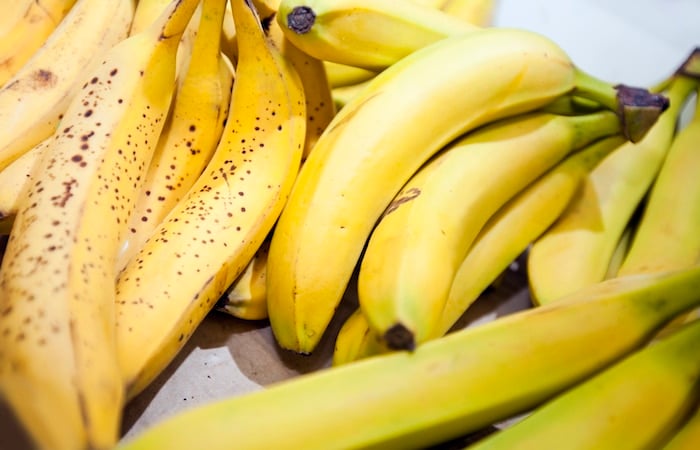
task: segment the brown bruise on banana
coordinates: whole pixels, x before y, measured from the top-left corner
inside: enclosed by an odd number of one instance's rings
[[[391,213],[397,209],[402,205],[411,201],[416,198],[421,194],[421,189],[414,187],[401,192],[387,207],[380,219]]]

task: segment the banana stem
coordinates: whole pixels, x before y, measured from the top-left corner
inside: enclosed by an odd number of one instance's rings
[[[640,141],[662,113],[668,108],[669,102],[665,96],[653,93],[645,88],[632,87],[623,84],[613,85],[597,78],[578,68],[576,68],[576,85],[573,95],[594,101],[617,114],[622,126],[622,132],[624,137],[632,142]]]

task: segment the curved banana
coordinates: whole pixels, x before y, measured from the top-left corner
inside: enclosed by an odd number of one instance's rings
[[[369,80],[375,76],[378,72],[358,67],[350,66],[329,61],[323,61],[328,83],[331,89],[357,84]]]
[[[76,0],[36,0],[25,2],[20,1],[23,8],[22,14],[14,16],[15,20],[12,26],[7,28],[6,34],[0,35],[0,86],[5,85],[33,56],[57,28],[76,2]]]
[[[568,300],[546,307],[524,310],[426,343],[412,352],[400,351],[290,379],[251,393],[221,400],[174,415],[118,446],[118,450],[166,448],[170,450],[205,448],[212,450],[238,448],[283,448],[328,449],[329,442],[338,448],[426,448],[481,428],[532,408],[645,344],[656,329],[679,313],[700,303],[700,271],[699,267],[666,274],[648,274],[610,280],[572,296]],[[274,432],[270,432],[270,423],[275,423]]]
[[[4,331],[0,337],[0,393],[38,447],[57,449],[112,448],[118,438],[124,387],[117,363],[114,336],[114,321],[116,258],[139,184],[168,110],[175,80],[175,58],[178,40],[199,0],[177,0],[152,27],[113,46],[84,77],[80,90],[71,102],[61,123],[61,128],[32,171],[32,182],[22,196],[0,271],[0,326]]]
[[[0,141],[0,169],[43,140],[53,134],[69,103],[80,87],[77,83],[83,77],[91,62],[125,37],[134,11],[134,0],[117,0],[106,3],[100,0],[79,0],[46,42],[7,84],[0,89]]]
[[[662,450],[695,450],[699,441],[700,443],[700,399],[698,399],[695,406],[695,410],[689,416],[681,426],[665,444],[661,446]]]
[[[136,395],[170,362],[224,292],[245,268],[277,219],[299,168],[304,141],[305,121],[305,104],[301,82],[293,69],[267,37],[251,4],[246,0],[233,0],[232,7],[239,48],[239,54],[228,119],[218,146],[208,165],[184,198],[174,208],[117,277],[116,317],[117,345],[120,366],[129,397]]]
[[[569,156],[512,198],[489,219],[481,230],[455,274],[434,337],[445,335],[483,291],[499,277],[512,261],[525,250],[529,244],[546,230],[558,217],[575,194],[585,174],[604,157],[625,141],[618,135],[600,140]],[[337,365],[391,350],[374,330],[370,329],[369,323],[359,309],[343,324],[337,335],[332,364]]]
[[[45,149],[50,147],[53,140],[53,135],[38,144],[18,158],[0,172],[0,221],[16,215],[22,191],[31,183],[32,178],[31,173],[33,168],[36,163],[42,156]]]
[[[617,107],[615,89],[604,83],[596,82],[573,65],[566,54],[549,39],[529,31],[489,27],[481,31],[448,38],[416,52],[377,75],[369,85],[334,117],[302,168],[273,235],[268,262],[268,312],[275,337],[282,347],[303,353],[311,352],[319,341],[342,296],[372,227],[405,182],[429,157],[461,134],[498,119],[538,109],[564,93],[599,90],[599,98],[608,97],[613,109]]]
[[[631,217],[654,180],[665,157],[674,135],[676,122],[685,100],[695,88],[697,82],[685,76],[677,76],[667,93],[670,100],[670,107],[659,119],[642,141],[623,145],[598,165],[589,175],[579,196],[570,204],[568,209],[546,233],[533,243],[528,256],[527,271],[533,301],[540,305],[554,301],[586,285],[601,281],[605,276],[613,253],[620,237]]]
[[[622,448],[660,448],[681,425],[685,415],[692,411],[700,376],[700,360],[697,356],[700,345],[700,321],[696,321],[664,338],[632,353],[540,406],[518,423],[491,435],[469,447],[472,450],[533,450],[562,448],[583,450],[587,449],[614,450]]]
[[[216,309],[241,319],[250,320],[260,320],[268,318],[267,309],[266,276],[267,258],[269,247],[269,239],[266,238],[259,247],[251,260],[243,271],[227,289],[216,304]]]
[[[374,329],[387,343],[390,348],[411,349],[437,334],[435,328],[439,322],[455,274],[481,228],[499,208],[570,154],[603,137],[621,133],[621,124],[614,112],[604,111],[586,115],[565,116],[536,112],[496,121],[458,139],[444,149],[413,174],[393,199],[372,230],[360,264],[357,286],[360,307]]]
[[[337,112],[332,97],[331,90],[323,62],[296,47],[286,36],[282,31],[277,21],[270,19],[269,32],[271,37],[277,44],[281,52],[290,62],[301,79],[304,89],[307,110],[306,115],[306,135],[302,162],[306,159],[321,135]]]
[[[694,115],[691,121],[674,136],[648,195],[643,211],[628,252],[619,270],[619,275],[650,271],[676,269],[700,262],[700,179],[697,175],[700,170],[700,109],[696,102]]]
[[[281,0],[276,18],[288,39],[301,50],[319,59],[376,71],[382,70],[414,51],[448,36],[469,33],[480,28],[435,9],[409,1],[381,0]]]
[[[220,36],[226,0],[204,0],[192,47],[190,62],[175,93],[172,109],[159,139],[151,162],[131,216],[129,228],[118,266],[120,270],[138,250],[171,209],[182,199],[204,169],[215,151],[222,133],[227,115],[234,75],[232,66],[220,50]]]

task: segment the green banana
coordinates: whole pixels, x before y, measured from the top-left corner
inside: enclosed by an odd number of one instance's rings
[[[590,114],[567,116],[536,112],[496,121],[458,139],[441,151],[411,176],[391,202],[372,230],[360,264],[357,287],[360,307],[372,327],[392,348],[409,349],[440,333],[435,330],[441,316],[456,272],[481,228],[499,208],[567,156],[600,138],[621,133],[620,122],[614,112],[604,111]]]
[[[475,32],[444,39],[405,58],[376,76],[367,87],[333,118],[303,166],[273,234],[268,261],[268,310],[272,328],[278,343],[284,348],[303,353],[311,352],[320,340],[339,302],[374,224],[405,182],[434,153],[462,134],[499,119],[535,110],[564,94],[574,92],[605,101],[610,109],[616,110],[619,91],[607,84],[593,79],[578,69],[555,43],[539,34],[523,30],[488,28]],[[636,138],[640,129],[630,135]]]
[[[647,274],[608,280],[550,306],[525,310],[426,343],[412,352],[401,351],[311,373],[272,385],[263,390],[223,399],[173,415],[117,446],[118,450],[166,448],[170,450],[204,448],[211,450],[239,448],[302,448],[306,449],[349,448],[424,448],[468,433],[531,409],[644,345],[658,328],[676,315],[700,303],[700,265],[694,268],[663,274]],[[275,424],[274,433],[269,428],[271,423]]]
[[[552,227],[533,244],[528,255],[527,270],[533,300],[539,305],[554,301],[586,285],[600,281],[606,276],[612,254],[627,224],[653,182],[663,162],[674,135],[676,121],[686,99],[695,88],[697,82],[689,77],[677,76],[668,91],[670,106],[639,143],[626,143],[610,155],[593,170],[585,182],[580,194]]]
[[[635,352],[550,400],[519,422],[484,439],[469,448],[473,450],[536,450],[556,448],[614,450],[625,448],[658,448],[677,430],[685,416],[690,412],[698,395],[697,388],[700,381],[700,359],[697,354],[700,347],[700,321],[694,321],[665,338]]]
[[[301,50],[321,60],[377,71],[383,70],[414,51],[448,36],[469,33],[480,28],[434,8],[409,1],[381,0],[281,0],[276,18],[288,39]]]
[[[219,144],[208,165],[184,198],[174,207],[155,231],[119,274],[116,284],[116,334],[119,363],[129,399],[137,394],[157,376],[175,356],[224,292],[244,269],[274,224],[291,188],[300,164],[305,135],[305,99],[299,77],[266,35],[253,6],[246,0],[233,0],[232,8],[239,46],[236,72],[228,118]]]
[[[180,36],[199,0],[176,0],[150,28],[119,43],[102,55],[80,83],[80,89],[68,107],[55,137],[34,166],[31,183],[19,199],[18,210],[0,269],[0,325],[3,330],[0,339],[0,394],[38,448],[58,449],[111,448],[117,440],[124,397],[124,387],[117,363],[114,336],[114,320],[116,259],[136,193],[170,105],[175,79],[175,57]]]

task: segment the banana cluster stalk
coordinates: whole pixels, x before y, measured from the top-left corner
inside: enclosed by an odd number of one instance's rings
[[[184,450],[202,445],[204,438],[208,449],[249,448],[289,448],[326,449],[331,442],[336,448],[424,448],[465,434],[532,409],[645,345],[657,329],[673,317],[699,304],[700,271],[700,266],[662,274],[646,274],[608,280],[552,305],[526,310],[425,343],[412,352],[400,351],[351,364],[331,368],[279,383],[262,390],[217,401],[173,415],[118,446],[119,450],[163,448]],[[275,423],[275,432],[260,432],[268,429],[270,423]],[[696,357],[686,364],[698,366]],[[563,448],[567,441],[553,448]]]

